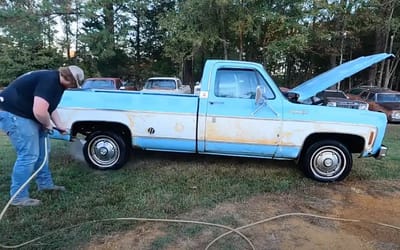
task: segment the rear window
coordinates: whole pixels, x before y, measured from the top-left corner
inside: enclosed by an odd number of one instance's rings
[[[175,81],[173,80],[148,80],[145,85],[144,88],[147,89],[172,89],[172,90],[176,88],[175,85]]]
[[[377,102],[400,102],[400,94],[391,93],[387,94],[387,93],[385,94],[377,94]]]
[[[87,80],[83,83],[82,88],[85,89],[93,89],[91,88],[100,89],[115,89],[114,82],[111,80]]]

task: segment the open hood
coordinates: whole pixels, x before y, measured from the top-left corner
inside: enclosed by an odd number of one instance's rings
[[[349,61],[329,70],[305,82],[290,90],[289,92],[298,94],[298,101],[303,101],[330,87],[346,78],[351,76],[374,64],[379,62],[385,59],[394,56],[391,54],[381,53],[368,56],[359,57],[359,58]]]

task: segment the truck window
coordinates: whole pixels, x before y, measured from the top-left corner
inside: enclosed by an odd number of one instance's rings
[[[376,94],[372,93],[370,93],[367,98],[368,101],[375,101],[376,97]]]
[[[146,89],[175,89],[175,81],[173,80],[163,80],[159,79],[161,80],[156,79],[158,80],[151,80],[147,81],[144,87]]]
[[[113,84],[115,83],[111,80],[87,80],[83,83],[82,88],[83,89],[89,89],[93,88],[98,89],[114,89],[117,87]]]
[[[367,99],[367,97],[369,93],[368,91],[365,91],[361,93],[360,96],[362,99]]]
[[[265,98],[270,99],[275,97],[273,93],[263,78],[258,72],[253,70],[233,69],[219,69],[216,74],[215,95],[218,97],[234,98],[251,99],[255,99],[256,87],[260,84],[264,89],[264,94]]]

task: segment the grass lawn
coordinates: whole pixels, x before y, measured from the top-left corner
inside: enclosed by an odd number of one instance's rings
[[[31,183],[31,197],[41,199],[43,203],[40,207],[28,208],[10,207],[0,223],[0,243],[4,245],[15,245],[48,234],[52,234],[24,247],[28,249],[77,249],[94,237],[132,229],[140,222],[90,222],[96,220],[123,217],[174,218],[178,215],[197,208],[211,208],[222,202],[244,200],[254,195],[270,192],[289,192],[295,189],[328,184],[320,183],[305,178],[299,168],[291,161],[276,161],[257,159],[147,152],[134,152],[130,161],[125,167],[116,171],[98,171],[91,169],[83,162],[76,160],[71,156],[68,142],[52,140],[52,149],[50,160],[54,180],[58,184],[66,186],[67,193],[37,193],[35,183]],[[400,179],[400,125],[389,125],[384,143],[389,147],[388,157],[380,161],[370,158],[361,159],[355,158],[353,169],[346,181],[363,180]],[[0,133],[0,205],[1,211],[9,199],[10,176],[15,156],[7,137]]]

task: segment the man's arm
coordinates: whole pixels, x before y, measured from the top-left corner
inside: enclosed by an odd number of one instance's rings
[[[53,127],[52,122],[53,122],[56,128],[62,133],[66,133],[67,131],[63,124],[57,111],[58,110],[54,110],[51,115],[48,113],[49,103],[44,99],[40,97],[36,96],[34,98],[33,112],[36,119],[41,123],[43,127],[50,130],[54,128]]]
[[[66,133],[67,131],[67,130],[64,125],[61,121],[59,114],[57,110],[57,109],[53,111],[51,115],[51,120],[52,120],[54,124],[57,129],[58,130],[62,133]]]
[[[36,119],[41,123],[44,128],[48,129],[52,129],[53,127],[51,123],[51,119],[49,114],[48,112],[49,104],[46,100],[41,97],[36,96],[34,97],[33,108],[33,113]]]

